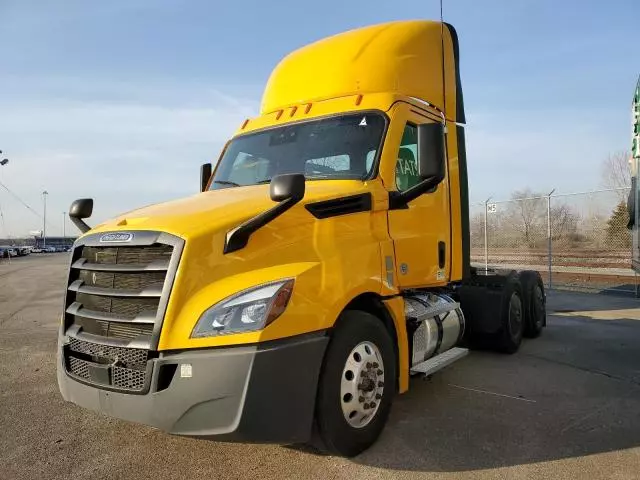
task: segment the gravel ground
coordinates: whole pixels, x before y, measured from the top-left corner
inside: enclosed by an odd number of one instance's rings
[[[152,429],[111,419],[64,402],[58,393],[55,372],[56,334],[69,254],[32,255],[0,264],[0,479],[90,479],[293,478],[352,479],[402,478],[491,479],[573,478],[640,479],[640,301],[603,295],[552,292],[549,296],[549,325],[540,339],[527,341],[513,357],[476,351],[427,381],[413,378],[410,391],[396,399],[390,421],[377,445],[353,460],[323,456],[303,448],[268,445],[227,444],[174,437]]]

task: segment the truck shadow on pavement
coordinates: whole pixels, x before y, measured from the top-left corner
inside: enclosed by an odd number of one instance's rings
[[[640,343],[640,320],[594,320],[587,316],[549,317],[548,327],[539,339],[525,341],[519,353],[509,356],[483,352],[471,352],[469,356],[428,380],[413,378],[409,392],[396,398],[388,424],[378,443],[353,460],[357,463],[394,470],[433,471],[469,471],[542,462],[631,448],[640,445],[640,361],[636,348]]]

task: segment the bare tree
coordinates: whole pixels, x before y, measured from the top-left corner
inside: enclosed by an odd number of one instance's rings
[[[471,244],[472,248],[478,248],[484,246],[484,217],[483,213],[477,213],[474,215],[470,216],[470,230]]]
[[[602,183],[605,188],[616,189],[631,187],[631,172],[630,155],[629,151],[618,151],[611,154],[603,161],[602,170]],[[628,193],[626,190],[618,190],[616,193],[621,201],[626,201]]]
[[[513,201],[511,204],[511,215],[514,221],[519,227],[527,245],[532,246],[535,242],[535,227],[538,225],[545,214],[545,199],[539,194],[532,191],[528,188],[514,192],[511,197]]]
[[[551,228],[551,235],[554,240],[558,240],[562,239],[570,242],[577,232],[577,228],[579,219],[579,214],[567,204],[561,203],[562,204],[552,205],[550,212]]]

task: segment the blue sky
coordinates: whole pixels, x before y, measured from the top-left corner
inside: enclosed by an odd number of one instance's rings
[[[434,0],[393,2],[385,1],[246,1],[242,2],[141,0],[99,2],[0,0],[0,147],[11,162],[0,170],[0,180],[37,210],[42,210],[41,191],[48,190],[49,233],[61,234],[62,213],[74,198],[92,196],[97,200],[93,222],[142,205],[187,195],[197,190],[199,164],[217,157],[223,143],[244,118],[257,114],[262,88],[273,66],[291,50],[322,37],[360,26],[397,19],[438,18],[440,5]],[[461,69],[466,107],[471,199],[505,198],[515,189],[578,191],[601,187],[601,164],[608,153],[630,147],[630,101],[640,68],[640,42],[637,31],[640,5],[636,0],[611,2],[534,0],[492,1],[444,0],[445,19],[458,29],[461,51]],[[40,227],[41,221],[0,189],[6,229],[0,223],[0,234],[22,235]]]

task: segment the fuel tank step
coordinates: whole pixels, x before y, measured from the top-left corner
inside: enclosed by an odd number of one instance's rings
[[[410,370],[411,374],[419,374],[430,375],[436,372],[467,355],[469,351],[465,348],[455,347],[425,361],[415,365]]]
[[[436,316],[441,315],[456,309],[460,308],[460,304],[452,301],[450,303],[442,302],[427,306],[414,301],[415,302],[407,302],[406,307],[406,312],[407,317],[414,318],[418,321],[423,321]],[[409,300],[413,300],[411,297]]]

